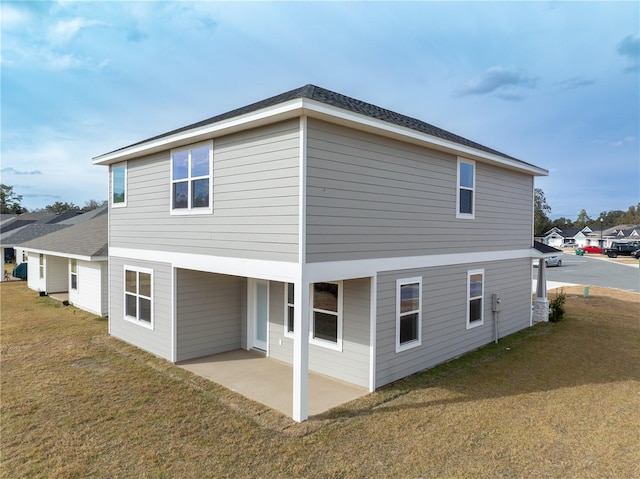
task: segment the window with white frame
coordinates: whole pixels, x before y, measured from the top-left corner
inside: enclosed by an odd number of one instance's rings
[[[70,262],[70,287],[73,291],[78,289],[78,277],[77,260],[75,259],[71,259]]]
[[[457,165],[457,217],[462,218],[473,219],[475,215],[475,162],[471,160],[461,159],[459,157]]]
[[[153,282],[153,274],[152,270],[126,266],[124,270],[125,279],[124,303],[125,301],[125,318],[143,325],[150,327],[153,323]]]
[[[171,211],[177,213],[204,212],[210,212],[212,207],[212,142],[195,145],[185,149],[171,151]]]
[[[294,329],[294,283],[287,283],[285,289],[285,300],[284,331],[284,335],[288,337],[293,337]]]
[[[421,345],[422,295],[422,277],[415,277],[417,278],[401,279],[396,281],[396,352],[403,351]]]
[[[126,205],[127,167],[126,162],[111,166],[112,180],[112,198],[111,203],[113,207],[121,207]]]
[[[480,269],[468,271],[467,276],[467,329],[479,326],[483,324],[484,282],[484,270]]]
[[[342,351],[342,282],[322,282],[312,284],[312,308],[310,334],[313,343]]]
[[[44,279],[44,272],[45,268],[44,259],[44,254],[39,254],[39,277],[40,279]]]

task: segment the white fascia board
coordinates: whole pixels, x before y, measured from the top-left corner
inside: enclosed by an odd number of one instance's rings
[[[543,253],[539,251],[534,248],[532,248],[532,253],[531,257],[534,259],[548,258],[550,257],[557,256],[561,254],[563,254],[563,252],[555,252]]]
[[[350,123],[357,123],[367,129],[382,130],[400,139],[410,139],[419,144],[425,144],[432,148],[445,151],[472,159],[496,164],[532,174],[536,176],[548,176],[548,170],[480,150],[401,126],[364,115],[348,111],[310,99],[303,99],[303,104],[307,114],[312,117],[338,118]]]
[[[73,254],[56,251],[37,249],[27,247],[23,247],[24,250],[28,252],[47,255],[51,256],[55,256],[65,258],[74,259],[91,262],[102,261],[107,261],[109,256],[90,256]]]
[[[310,282],[320,282],[342,280],[364,277],[372,277],[381,272],[421,268],[490,262],[517,259],[532,258],[532,253],[530,249],[519,250],[461,253],[390,258],[382,258],[348,261],[339,261],[319,263],[306,263],[305,268]]]
[[[318,263],[305,263],[302,267],[306,284],[369,277],[375,277],[378,273],[386,271],[480,263],[519,259],[538,258],[537,251],[530,248],[517,250],[447,254],[389,258],[377,258],[361,260],[337,261]],[[300,275],[300,267],[299,263],[224,257],[184,253],[111,247],[109,256],[127,259],[171,264],[172,267],[252,278],[294,283]]]
[[[297,263],[216,256],[164,251],[110,247],[108,256],[128,259],[171,264],[175,268],[186,269],[251,278],[293,283],[299,275],[299,267]]]
[[[167,136],[122,149],[93,158],[93,165],[106,165],[138,157],[213,138],[249,128],[297,117],[300,113],[302,104],[301,99],[295,99],[249,113]]]

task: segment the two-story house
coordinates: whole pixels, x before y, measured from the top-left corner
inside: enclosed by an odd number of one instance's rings
[[[499,308],[499,336],[507,335],[531,325],[531,274],[534,178],[549,172],[413,118],[311,85],[300,88],[105,154],[94,159],[95,165],[108,165],[110,173],[109,240],[110,296],[109,330],[112,335],[173,362],[241,348],[263,350],[266,355],[293,364],[293,419],[307,419],[309,369],[372,390],[494,341]],[[492,307],[493,293],[501,299],[498,307]]]

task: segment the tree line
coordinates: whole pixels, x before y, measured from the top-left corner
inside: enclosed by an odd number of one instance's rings
[[[56,214],[71,210],[75,210],[90,211],[106,205],[108,201],[88,200],[83,207],[78,206],[73,203],[57,201],[42,208],[29,210],[21,204],[22,200],[22,196],[15,193],[13,186],[0,184],[0,213],[5,214],[20,214],[30,212],[46,212]]]
[[[640,203],[631,206],[625,211],[620,210],[604,211],[594,218],[590,217],[584,208],[578,214],[575,220],[563,217],[552,220],[548,216],[551,212],[551,208],[547,203],[544,193],[541,189],[536,187],[534,197],[534,236],[540,236],[554,227],[563,228],[582,228],[586,226],[598,229],[611,227],[625,224],[632,225],[636,225],[640,224]]]

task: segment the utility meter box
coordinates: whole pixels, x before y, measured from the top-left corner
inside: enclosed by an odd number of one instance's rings
[[[499,312],[501,308],[501,302],[500,295],[496,293],[492,294],[492,312]]]

